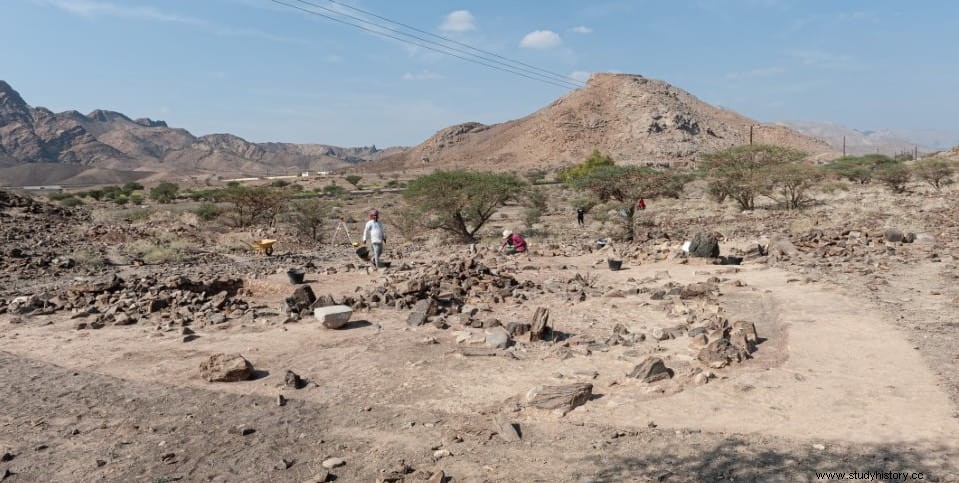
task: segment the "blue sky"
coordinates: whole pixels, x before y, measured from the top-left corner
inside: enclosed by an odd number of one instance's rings
[[[0,78],[9,82],[30,104],[55,110],[108,108],[135,117],[161,119],[199,135],[226,131],[253,141],[313,142],[346,146],[415,145],[445,126],[468,121],[494,123],[522,117],[544,106],[570,89],[520,77],[366,32],[266,0],[3,0],[0,4]],[[858,129],[939,130],[959,131],[956,89],[959,79],[959,2],[769,0],[631,1],[540,1],[336,0],[343,3],[546,70],[583,80],[591,72],[624,72],[665,80],[712,104],[724,106],[761,121],[824,119]],[[385,23],[326,0],[308,0],[316,5]],[[315,11],[330,14],[298,0],[281,1]]]

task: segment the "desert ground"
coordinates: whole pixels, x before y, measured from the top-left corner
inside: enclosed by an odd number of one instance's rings
[[[841,472],[873,481],[959,481],[959,189],[953,184],[939,191],[913,182],[905,194],[892,194],[873,183],[821,195],[805,210],[785,210],[769,205],[747,213],[709,200],[695,187],[678,199],[649,200],[635,242],[611,242],[616,216],[593,209],[580,228],[564,188],[551,186],[547,214],[532,226],[524,226],[521,206],[506,206],[483,228],[481,241],[472,247],[430,233],[409,241],[390,223],[399,193],[360,193],[343,198],[352,237],[358,238],[368,209],[379,208],[390,236],[385,251],[391,267],[373,270],[344,239],[329,243],[336,224],[327,222],[321,242],[301,241],[285,225],[240,229],[198,219],[189,202],[128,208],[97,204],[72,209],[10,193],[0,205],[0,454],[0,481],[283,481],[582,482],[661,481],[821,481],[817,473]],[[201,366],[216,354],[240,355],[254,367],[241,381],[211,383]],[[679,247],[699,233],[719,233],[720,257],[692,257]],[[332,330],[312,314],[315,307],[343,304],[354,309],[347,325]],[[508,256],[496,251],[503,228],[525,232],[530,253]],[[131,254],[145,240],[163,240],[178,256],[151,263]],[[278,239],[271,257],[252,251],[249,240]],[[306,269],[304,284],[293,284],[286,272],[293,267]],[[536,316],[548,308],[548,322],[537,332]],[[622,259],[622,270],[610,270],[608,259]]]

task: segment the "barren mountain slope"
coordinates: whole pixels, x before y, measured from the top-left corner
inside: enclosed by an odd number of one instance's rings
[[[121,113],[104,110],[96,110],[86,115],[73,110],[59,113],[40,107],[33,108],[7,83],[0,81],[0,185],[69,184],[83,179],[85,183],[111,183],[118,179],[161,178],[205,173],[227,176],[244,175],[289,174],[307,170],[331,170],[367,161],[395,152],[396,147],[381,151],[374,147],[344,148],[314,144],[270,143],[253,143],[231,134],[214,134],[198,137],[183,129],[169,127],[165,122],[143,118],[134,120]],[[82,169],[67,169],[65,165],[79,165]]]
[[[504,169],[551,167],[580,161],[596,148],[624,164],[686,162],[696,160],[699,154],[749,142],[751,125],[755,142],[791,146],[817,156],[832,151],[825,142],[802,135],[784,126],[762,124],[733,112],[706,104],[692,95],[665,82],[628,74],[593,74],[586,87],[568,93],[547,106],[524,118],[490,126],[468,123],[446,128],[416,147],[370,166],[381,169],[400,168],[465,167]]]

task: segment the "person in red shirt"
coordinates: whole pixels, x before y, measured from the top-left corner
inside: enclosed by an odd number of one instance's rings
[[[507,248],[507,254],[525,253],[527,249],[526,241],[518,234],[514,233],[508,229],[503,232],[504,241],[499,249]]]

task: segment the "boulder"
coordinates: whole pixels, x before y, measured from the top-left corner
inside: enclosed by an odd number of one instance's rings
[[[901,230],[894,228],[888,228],[884,233],[884,239],[889,242],[903,242],[905,235]]]
[[[309,285],[299,285],[294,291],[292,295],[285,300],[287,306],[291,312],[298,313],[308,309],[317,301],[317,298]]]
[[[428,298],[417,301],[414,305],[406,323],[412,326],[420,326],[425,324],[428,316],[435,311],[435,303],[431,298]]]
[[[716,233],[699,232],[694,237],[689,246],[689,254],[694,257],[709,258],[715,258],[719,256],[720,251],[718,237]]]
[[[504,349],[508,347],[511,340],[509,332],[503,326],[497,326],[485,330],[485,342],[488,347],[498,349]]]
[[[314,308],[314,317],[322,322],[323,326],[330,329],[339,329],[348,323],[353,311],[351,307],[344,305],[336,305],[332,306]]]
[[[661,358],[655,357],[648,357],[634,368],[628,377],[639,379],[643,382],[650,383],[665,379],[668,379],[672,377],[671,371],[666,367],[664,362]]]
[[[232,354],[216,353],[200,364],[200,373],[201,377],[210,382],[233,382],[237,381],[248,380],[252,378],[254,369],[253,365],[239,354]]]
[[[584,404],[591,399],[593,385],[589,383],[578,383],[562,386],[537,386],[529,391],[526,398],[527,404],[532,407],[549,410],[554,410],[564,415],[576,407]]]

